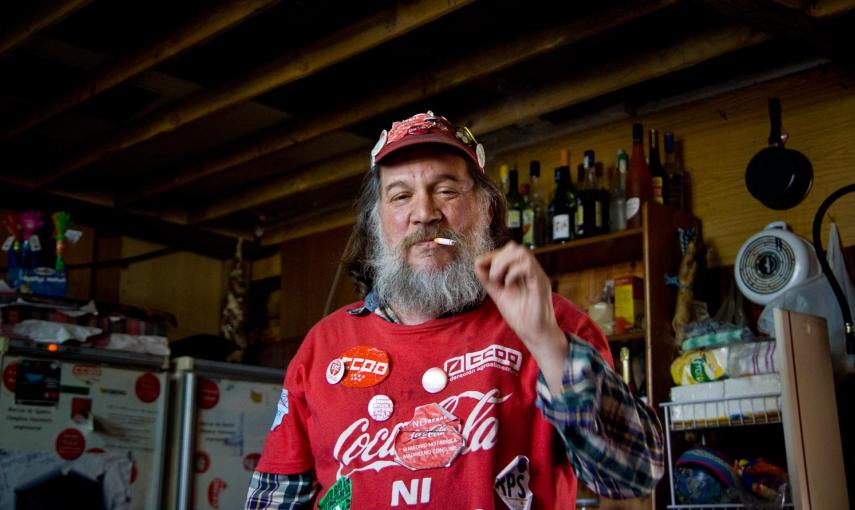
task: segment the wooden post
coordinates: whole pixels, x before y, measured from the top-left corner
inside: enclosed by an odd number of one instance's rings
[[[34,34],[59,21],[68,15],[89,4],[93,0],[56,0],[40,6],[25,20],[14,26],[6,28],[3,36],[0,40],[0,56],[16,46]]]

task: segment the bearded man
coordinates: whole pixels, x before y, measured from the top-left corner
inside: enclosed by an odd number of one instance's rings
[[[324,317],[309,333],[288,368],[277,413],[249,489],[246,509],[290,508],[369,509],[400,507],[455,509],[529,509],[574,508],[578,478],[600,495],[612,498],[638,497],[650,493],[663,474],[662,431],[655,414],[632,394],[615,372],[606,339],[591,319],[569,301],[551,292],[550,280],[528,249],[507,240],[504,197],[484,171],[485,153],[467,128],[457,128],[443,117],[427,112],[393,124],[376,144],[358,203],[358,216],[344,260],[363,300]]]

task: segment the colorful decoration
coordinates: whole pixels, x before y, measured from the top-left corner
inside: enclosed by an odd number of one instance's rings
[[[14,239],[13,245],[12,249],[16,252],[21,251],[22,227],[20,216],[16,214],[8,214],[5,219],[5,224],[7,229]]]
[[[54,227],[54,238],[56,242],[56,258],[55,269],[58,273],[65,269],[65,264],[63,256],[65,244],[64,242],[67,231],[73,224],[69,213],[65,212],[56,212],[52,216]]]

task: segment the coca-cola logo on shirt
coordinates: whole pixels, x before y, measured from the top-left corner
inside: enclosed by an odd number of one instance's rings
[[[379,471],[389,467],[402,466],[395,461],[395,437],[406,422],[399,423],[390,428],[384,427],[369,431],[370,422],[369,418],[360,418],[355,421],[340,434],[333,451],[333,456],[339,463],[338,477],[349,476],[355,472],[370,470]],[[461,455],[482,450],[490,450],[496,445],[498,433],[498,420],[494,411],[495,406],[507,401],[513,394],[501,395],[499,390],[494,388],[486,393],[472,390],[447,398],[438,404],[459,418],[463,424],[462,435],[465,442]],[[465,417],[460,414],[471,401],[475,402]]]

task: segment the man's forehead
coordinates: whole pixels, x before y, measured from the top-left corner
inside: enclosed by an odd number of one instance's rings
[[[408,157],[396,160],[388,164],[384,164],[379,167],[381,182],[385,183],[395,180],[424,180],[428,181],[440,179],[465,180],[472,180],[466,161],[458,155],[445,152],[420,152],[408,155]]]

